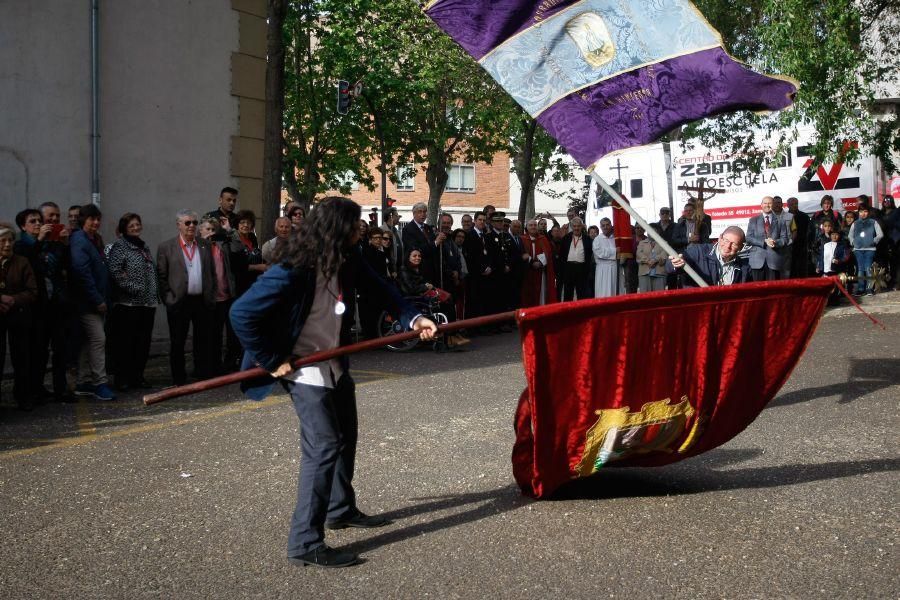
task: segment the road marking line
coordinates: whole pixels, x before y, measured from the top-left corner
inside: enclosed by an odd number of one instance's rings
[[[237,406],[214,412],[168,421],[130,427],[106,433],[60,439],[51,444],[29,448],[0,453],[0,460],[14,457],[27,456],[51,449],[73,447],[96,441],[102,441],[134,434],[154,431],[211,420],[220,417],[259,409],[275,405],[287,399],[287,395],[279,395],[260,402],[254,402]]]
[[[0,460],[31,455],[54,449],[78,446],[86,443],[103,441],[135,434],[156,431],[211,420],[216,418],[260,409],[276,405],[289,399],[288,394],[280,394],[259,402],[239,400],[240,405],[227,408],[210,413],[192,416],[174,420],[134,426],[104,433],[97,433],[89,414],[85,422],[89,425],[89,433],[85,433],[86,429],[82,429],[82,419],[79,412],[79,436],[68,438],[32,439],[26,441],[43,443],[44,445],[28,448],[6,451],[0,451]],[[357,388],[377,382],[374,380],[358,383]],[[7,443],[20,441],[15,439],[6,439],[1,441]],[[83,404],[79,402],[76,406],[76,412]],[[83,410],[87,411],[86,404]]]
[[[394,379],[406,377],[408,375],[395,373],[379,371],[369,370],[365,370],[353,369],[352,373],[355,375],[357,374],[369,376],[380,377],[386,379]]]
[[[76,419],[78,427],[79,433],[81,436],[90,438],[97,435],[96,427],[93,422],[90,409],[85,401],[79,400],[75,406]]]

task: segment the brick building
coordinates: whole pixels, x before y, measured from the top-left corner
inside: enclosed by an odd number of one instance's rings
[[[509,213],[510,199],[510,159],[506,153],[497,153],[491,164],[483,163],[453,163],[450,169],[450,177],[441,200],[441,209],[453,215],[455,224],[458,225],[462,214],[472,213],[490,203],[499,209]],[[403,220],[408,221],[411,217],[411,207],[418,202],[427,202],[429,192],[425,174],[425,164],[417,164],[414,176],[405,177],[396,184],[388,180],[388,196],[396,200],[395,207],[399,210]],[[350,197],[362,206],[366,215],[371,207],[380,207],[381,199],[380,186],[376,183],[375,189],[370,191],[363,186],[355,185]],[[380,182],[377,162],[372,162],[370,166],[376,182]]]

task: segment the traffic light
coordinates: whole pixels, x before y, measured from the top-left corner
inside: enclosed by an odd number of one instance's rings
[[[387,205],[389,208],[394,206],[394,205],[396,202],[396,200],[390,197],[387,197],[386,200]]]
[[[350,85],[348,81],[343,80],[339,80],[337,86],[337,110],[338,114],[347,114],[352,100]]]

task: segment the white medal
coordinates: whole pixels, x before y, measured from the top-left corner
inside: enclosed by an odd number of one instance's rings
[[[346,305],[340,300],[338,300],[335,305],[334,311],[336,315],[342,315],[345,313],[346,309]]]

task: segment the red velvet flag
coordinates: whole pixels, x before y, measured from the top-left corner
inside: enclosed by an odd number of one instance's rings
[[[527,383],[516,412],[516,441],[512,455],[514,475],[523,492],[538,498],[546,496],[566,482],[614,466],[660,466],[699,454],[729,441],[751,423],[787,380],[814,332],[834,282],[825,278],[682,290],[590,300],[518,310]]]

